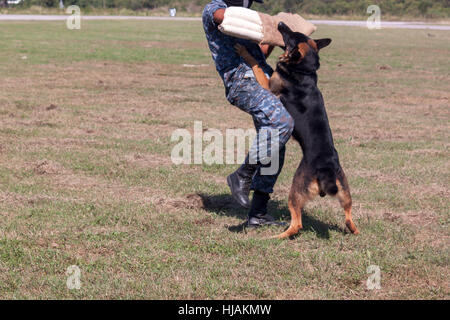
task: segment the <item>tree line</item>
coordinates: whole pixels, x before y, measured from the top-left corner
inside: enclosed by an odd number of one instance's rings
[[[361,16],[366,15],[366,10],[369,5],[375,4],[380,6],[382,14],[387,14],[395,16],[412,16],[432,18],[446,18],[450,17],[450,0],[265,0],[263,4],[257,4],[252,8],[272,14],[275,14],[281,11],[288,12],[296,12],[304,14],[325,15],[354,15]],[[65,6],[72,5],[77,5],[83,8],[125,8],[133,10],[137,10],[154,9],[162,7],[175,7],[180,11],[190,11],[194,10],[200,12],[202,8],[209,0],[63,0]],[[46,7],[59,7],[59,0],[23,0],[20,5],[25,7],[35,5]]]

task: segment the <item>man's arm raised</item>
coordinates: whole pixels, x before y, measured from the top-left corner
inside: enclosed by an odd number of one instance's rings
[[[225,9],[219,9],[215,11],[213,15],[214,21],[217,25],[220,25],[223,21],[224,19]],[[272,52],[274,48],[274,46],[266,44],[260,44],[260,47],[262,51],[266,58],[268,58]]]

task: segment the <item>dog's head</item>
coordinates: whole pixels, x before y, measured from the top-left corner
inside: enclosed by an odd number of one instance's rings
[[[318,52],[323,48],[327,46],[331,43],[331,39],[327,38],[323,39],[314,40],[299,32],[293,32],[285,23],[281,22],[278,25],[278,31],[282,34],[285,45],[285,53],[279,57],[279,62],[287,65],[292,71],[314,72],[319,69],[320,65]]]

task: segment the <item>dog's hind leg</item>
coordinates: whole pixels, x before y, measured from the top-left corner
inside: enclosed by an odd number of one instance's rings
[[[305,201],[304,197],[297,197],[296,191],[291,191],[288,202],[288,205],[291,216],[291,220],[289,228],[286,231],[274,237],[280,239],[290,237],[298,233],[301,228],[302,230],[302,225],[301,210],[304,205]]]
[[[336,183],[338,187],[338,191],[337,195],[336,195],[339,201],[341,206],[344,210],[345,214],[345,223],[348,229],[354,234],[360,234],[354,223],[352,219],[352,215],[351,211],[352,207],[352,200],[348,183],[347,179],[342,169],[338,175]]]
[[[319,193],[319,188],[317,180],[310,181],[306,181],[304,173],[300,173],[295,175],[293,183],[291,189],[288,202],[288,206],[290,211],[291,216],[291,220],[289,228],[284,232],[274,237],[281,239],[293,236],[297,234],[302,227],[302,210],[306,203],[313,198]]]

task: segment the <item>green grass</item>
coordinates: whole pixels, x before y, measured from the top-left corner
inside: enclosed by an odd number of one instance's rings
[[[269,299],[412,299],[449,299],[449,159],[448,110],[450,37],[448,32],[420,30],[369,30],[361,28],[321,26],[314,37],[332,37],[332,45],[322,51],[319,84],[324,96],[337,149],[352,190],[354,219],[362,234],[353,237],[344,230],[343,213],[335,199],[317,199],[308,205],[303,215],[304,229],[295,239],[286,241],[266,240],[282,230],[268,228],[255,231],[241,232],[246,213],[231,200],[225,178],[238,165],[173,165],[170,160],[172,131],[179,128],[193,130],[194,121],[202,121],[204,129],[252,128],[252,119],[225,101],[223,85],[214,68],[200,23],[168,21],[83,21],[81,30],[66,30],[64,22],[0,22],[0,116],[0,298],[161,299],[232,298]],[[301,157],[300,147],[290,140],[284,169],[279,178],[269,209],[279,219],[288,220],[287,197],[293,175]],[[366,290],[367,268],[372,263],[381,267],[382,290]],[[68,291],[66,269],[75,264],[81,269],[81,289]],[[278,48],[270,59],[272,66],[281,52]]]

